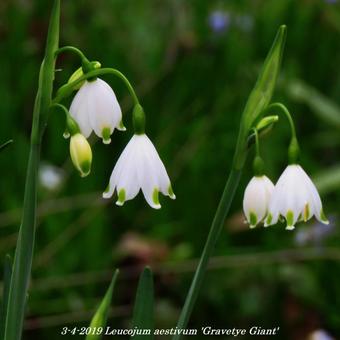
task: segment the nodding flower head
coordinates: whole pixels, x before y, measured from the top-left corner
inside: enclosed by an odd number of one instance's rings
[[[92,151],[90,146],[86,138],[80,133],[76,133],[71,137],[70,142],[70,153],[72,161],[74,165],[79,172],[81,177],[85,177],[89,174],[91,170],[92,156]]]
[[[104,144],[109,144],[111,141],[110,137],[116,127],[119,130],[126,130],[122,123],[122,112],[114,92],[106,82],[98,78],[91,81],[85,81],[75,96],[71,104],[70,113],[78,124],[82,134],[87,138],[89,137],[92,131],[103,140]]]
[[[243,207],[244,213],[249,224],[250,228],[254,228],[259,223],[266,217],[268,211],[268,207],[272,192],[273,192],[274,186],[270,179],[264,175],[262,176],[257,176],[253,177],[247,186],[244,195],[243,203]]]
[[[321,222],[325,224],[329,223],[323,212],[321,199],[315,186],[309,177],[299,164],[292,164],[287,167],[280,177],[274,189],[271,200],[267,217],[265,222],[265,226],[276,224],[280,215],[286,219],[287,225],[286,230],[294,230],[296,222],[301,220],[306,221],[310,219],[313,215]]]
[[[117,205],[123,205],[125,201],[133,199],[141,189],[148,204],[153,208],[158,209],[161,207],[158,196],[159,192],[163,193],[173,199],[175,198],[167,172],[154,146],[148,137],[144,134],[135,134],[128,143],[118,160],[113,170],[108,188],[103,194],[103,198],[110,198],[116,190],[118,196]]]

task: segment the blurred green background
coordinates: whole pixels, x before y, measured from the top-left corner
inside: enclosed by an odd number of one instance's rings
[[[115,91],[123,110],[127,132],[114,132],[112,145],[106,146],[93,137],[94,162],[91,176],[81,179],[70,163],[67,140],[62,138],[65,122],[62,113],[51,116],[44,141],[40,176],[38,228],[24,339],[60,339],[62,327],[87,326],[95,308],[107,289],[113,270],[118,267],[121,271],[114,295],[109,325],[116,328],[129,326],[138,276],[145,264],[151,264],[155,275],[157,327],[174,327],[187,292],[230,168],[242,110],[279,25],[287,24],[288,33],[282,68],[273,100],[283,102],[290,110],[296,122],[302,150],[301,163],[318,185],[330,223],[328,227],[312,222],[298,225],[294,232],[286,232],[283,224],[267,229],[249,230],[243,221],[242,206],[243,191],[252,174],[250,160],[245,170],[190,323],[192,329],[207,325],[217,328],[281,327],[277,339],[305,339],[320,328],[335,338],[340,338],[340,234],[339,230],[340,180],[340,4],[334,0],[232,0],[228,1],[180,0],[128,0],[66,1],[62,3],[61,34],[60,44],[78,46],[90,59],[121,70],[135,87],[147,114],[147,130],[167,168],[177,197],[175,202],[161,196],[162,209],[156,212],[148,206],[141,195],[121,208],[101,198],[116,160],[131,136],[131,102],[126,89],[117,78],[105,77]],[[42,59],[51,5],[50,1],[2,0],[0,4],[0,142],[13,138],[15,142],[0,155],[1,178],[0,255],[13,254],[20,220],[33,104],[37,83],[39,66]],[[270,178],[275,182],[287,164],[286,151],[289,135],[288,123],[281,117],[273,131],[262,140],[262,151]],[[76,56],[64,54],[58,59],[55,86],[61,86],[79,65]]]

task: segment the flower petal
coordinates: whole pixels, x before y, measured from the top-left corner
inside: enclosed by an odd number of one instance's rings
[[[110,142],[110,138],[107,136],[112,134],[116,126],[118,126],[121,121],[122,117],[121,110],[115,95],[113,91],[109,85],[101,79],[97,78],[96,80],[90,83],[90,89],[88,92],[88,96],[89,118],[92,129],[94,130],[97,136],[103,138],[104,143],[108,144]]]
[[[138,153],[136,156],[139,171],[137,173],[138,180],[144,196],[146,200],[151,207],[156,209],[160,209],[161,207],[158,200],[158,196],[159,188],[157,168],[153,161],[153,157],[149,155],[153,151],[148,142],[146,135],[135,135],[135,137],[138,142]],[[137,147],[137,141],[136,144]]]
[[[75,96],[72,102],[69,110],[71,115],[75,120],[78,124],[81,132],[83,136],[87,138],[91,135],[92,130],[89,119],[88,100],[87,102],[89,86],[87,80],[78,91]]]

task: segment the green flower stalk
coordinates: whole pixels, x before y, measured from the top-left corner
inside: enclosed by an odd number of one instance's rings
[[[43,135],[47,122],[51,104],[55,65],[55,53],[58,48],[59,40],[59,32],[60,0],[55,0],[52,11],[47,40],[45,56],[40,69],[38,89],[34,105],[32,129],[31,134],[30,152],[27,171],[23,208],[23,214],[16,248],[10,285],[6,318],[4,340],[19,340],[21,337],[27,293],[31,270],[34,245],[36,220],[37,190],[37,185],[38,169],[40,157],[40,148]]]
[[[238,185],[243,167],[247,156],[248,144],[248,139],[252,128],[261,117],[264,111],[270,103],[275,86],[280,67],[282,55],[284,47],[286,34],[286,27],[282,25],[279,29],[271,49],[264,63],[264,65],[253,90],[249,97],[241,118],[241,122],[238,139],[231,171],[228,178],[220,201],[196,271],[177,325],[178,328],[186,328],[195,303],[199,293],[207,267],[209,259],[213,253],[217,241],[220,235],[226,216],[228,212]],[[174,340],[179,340],[181,336],[178,334],[173,337]]]

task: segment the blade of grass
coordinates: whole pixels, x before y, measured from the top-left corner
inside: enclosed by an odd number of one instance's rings
[[[22,222],[20,227],[14,259],[10,288],[5,328],[5,340],[17,340],[21,339],[27,293],[31,271],[34,245],[36,220],[37,192],[37,181],[40,156],[40,147],[43,134],[46,124],[52,97],[52,93],[55,68],[55,52],[58,48],[59,36],[60,0],[55,0],[52,11],[47,38],[45,57],[41,65],[39,76],[39,84],[34,106],[31,136],[31,145],[26,178]]]
[[[12,271],[12,262],[10,257],[8,254],[5,256],[4,267],[3,288],[3,296],[1,308],[0,327],[0,339],[4,339],[5,328],[6,314],[7,308],[10,283]]]
[[[107,321],[109,308],[111,303],[113,291],[119,272],[118,268],[114,274],[112,278],[111,283],[103,299],[91,321],[89,329],[93,330],[97,330],[101,328],[105,328]],[[102,333],[100,334],[89,334],[86,336],[86,340],[98,340],[102,338]]]
[[[136,296],[133,314],[132,328],[134,329],[141,330],[142,335],[135,335],[130,339],[141,339],[145,340],[154,338],[154,296],[153,277],[151,269],[148,267],[146,267],[140,277],[138,286]]]
[[[14,140],[9,140],[7,141],[1,145],[0,146],[0,151],[2,151],[10,145],[13,141]]]

